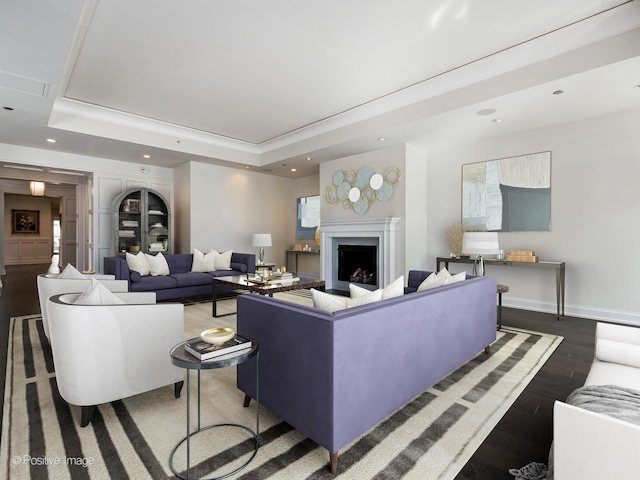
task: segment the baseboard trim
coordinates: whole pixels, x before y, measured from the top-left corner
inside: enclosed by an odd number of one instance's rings
[[[569,316],[629,325],[640,326],[640,313],[620,310],[601,308],[591,306],[571,305],[565,303],[565,315]],[[557,314],[557,308],[555,303],[539,301],[523,298],[515,297],[503,295],[503,306],[506,307],[540,312],[553,314]]]

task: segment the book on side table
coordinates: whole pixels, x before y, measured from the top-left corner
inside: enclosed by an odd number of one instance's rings
[[[186,341],[185,346],[185,351],[202,361],[217,359],[222,359],[221,356],[229,354],[236,354],[241,351],[251,349],[252,341],[238,335],[233,336],[235,337],[220,345],[214,345],[204,341],[199,336]]]

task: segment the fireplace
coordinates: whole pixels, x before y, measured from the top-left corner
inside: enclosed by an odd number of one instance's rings
[[[374,276],[370,279],[371,283],[352,281],[360,286],[373,290],[384,287],[397,278],[396,265],[396,233],[399,217],[389,217],[376,219],[322,222],[321,227],[321,276],[325,281],[326,290],[336,290],[349,291],[349,283],[358,269],[367,271],[367,279],[373,271]],[[354,265],[349,259],[344,267],[338,268],[341,255],[356,258]]]
[[[345,282],[362,284],[365,288],[377,288],[377,245],[360,245],[338,244],[338,254],[337,273],[338,281]]]

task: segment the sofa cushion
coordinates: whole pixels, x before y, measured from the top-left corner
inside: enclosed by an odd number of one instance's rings
[[[216,252],[216,255],[214,255],[214,270],[218,271],[219,270],[231,270],[231,265],[232,249],[222,253]]]
[[[384,288],[382,294],[382,299],[386,299],[401,296],[404,294],[404,275],[402,275]]]
[[[131,291],[139,292],[148,291],[152,291],[164,289],[177,288],[177,280],[170,275],[167,276],[147,276],[141,277],[139,281],[133,282],[131,284]]]
[[[417,291],[422,291],[438,287],[444,285],[446,280],[446,277],[439,278],[435,272],[433,272],[418,286]]]
[[[171,274],[170,276],[175,279],[178,287],[185,287],[212,284],[212,277],[209,273],[197,272],[189,272],[187,273],[183,273]]]
[[[108,305],[122,304],[126,303],[111,292],[103,285],[94,278],[84,291],[76,300],[73,304],[84,305]]]
[[[230,266],[232,270],[242,272],[240,273],[245,273],[249,270],[246,264],[237,262],[231,262]]]
[[[382,300],[383,294],[383,289],[378,289],[374,291],[371,291],[364,295],[360,295],[356,297],[348,298],[346,304],[346,308],[349,308],[357,306],[364,305]]]
[[[141,276],[145,276],[150,274],[150,267],[144,253],[140,252],[135,255],[127,252],[125,256],[127,265],[129,270],[139,272]]]
[[[158,276],[169,275],[170,272],[169,267],[164,256],[162,252],[158,252],[155,256],[147,254],[144,255],[149,265],[150,273],[153,276]]]
[[[194,247],[192,267],[190,272],[207,272],[215,270],[215,257],[217,253],[213,250],[205,254]]]
[[[466,278],[466,272],[460,272],[460,273],[453,275],[448,276],[445,280],[445,285],[453,284],[456,283],[464,281]]]
[[[347,303],[348,297],[333,295],[317,290],[312,288],[311,290],[313,305],[316,308],[330,312],[332,312],[344,309],[347,307]]]

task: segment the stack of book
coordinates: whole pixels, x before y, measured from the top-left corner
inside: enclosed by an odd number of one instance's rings
[[[185,343],[185,351],[201,361],[214,360],[222,360],[226,358],[234,357],[250,349],[252,344],[251,340],[245,338],[236,334],[232,339],[220,345],[216,345],[203,341],[200,337],[192,338]]]
[[[535,255],[535,252],[531,250],[511,250],[507,257],[507,261],[527,262],[531,263],[535,263],[539,262],[539,257]]]

